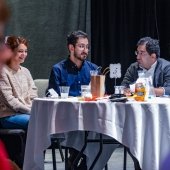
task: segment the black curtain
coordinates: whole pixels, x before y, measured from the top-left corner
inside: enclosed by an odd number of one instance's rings
[[[160,39],[161,51],[161,57],[169,59],[170,53],[170,17],[169,13],[170,7],[170,0],[91,0],[91,20],[92,35],[91,39],[92,43],[92,50],[91,52],[92,56],[91,58],[93,62],[104,67],[108,67],[110,63],[121,63],[122,67],[122,77],[123,77],[128,67],[131,63],[136,61],[136,56],[133,54],[136,49],[136,43],[140,38],[145,36],[149,36],[153,38]],[[109,78],[108,74],[106,81],[106,88],[108,93],[114,93],[114,80]],[[119,85],[123,78],[117,80],[117,84]]]

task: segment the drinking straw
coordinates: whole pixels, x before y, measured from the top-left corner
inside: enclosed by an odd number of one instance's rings
[[[106,67],[103,72],[103,75],[106,75],[110,70],[110,68],[108,67]]]

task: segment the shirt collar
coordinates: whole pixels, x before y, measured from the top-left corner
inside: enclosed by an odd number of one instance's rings
[[[71,72],[77,72],[81,70],[85,63],[85,61],[83,62],[81,67],[79,69],[77,66],[74,62],[71,61],[69,57],[68,58],[66,61],[66,66],[68,71]]]
[[[145,72],[152,70],[155,70],[157,63],[157,59],[151,66],[149,70],[148,68],[148,70],[140,66],[139,67]]]

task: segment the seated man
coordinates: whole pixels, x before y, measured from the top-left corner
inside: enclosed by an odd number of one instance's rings
[[[137,57],[137,62],[131,64],[127,71],[121,84],[129,89],[129,85],[135,83],[138,77],[138,72],[139,70],[143,71],[146,77],[147,77],[151,76],[153,81],[154,91],[156,95],[156,96],[169,95],[170,95],[170,62],[164,59],[160,58],[160,52],[159,41],[151,38],[149,37],[144,37],[139,40],[137,44],[137,49],[136,53]],[[134,161],[135,166],[135,170],[140,170],[139,164],[138,162],[129,151],[129,152],[132,157]]]
[[[86,60],[89,50],[89,43],[87,34],[81,31],[73,31],[67,38],[67,45],[69,52],[69,57],[53,66],[50,77],[49,81],[49,85],[48,89],[53,88],[60,96],[60,91],[59,86],[70,86],[69,96],[80,96],[81,94],[81,85],[89,85],[90,81],[90,71],[92,70],[96,70],[98,66]],[[70,149],[70,158],[69,160],[71,164],[74,160],[78,153],[79,152],[73,149]],[[82,169],[80,170],[86,169],[86,161],[84,158],[82,162],[77,169]]]
[[[122,82],[122,85],[127,87],[129,89],[129,85],[135,83],[138,77],[138,70],[143,70],[145,75],[147,76],[151,76],[152,77],[154,89],[156,96],[169,95],[170,95],[170,62],[164,59],[160,58],[160,52],[159,41],[151,38],[149,37],[144,37],[139,40],[137,44],[137,49],[136,53],[137,57],[137,62],[134,63],[128,68],[126,73]]]
[[[81,85],[89,85],[90,81],[90,71],[92,70],[96,70],[98,66],[86,60],[89,50],[89,45],[88,38],[87,34],[81,31],[73,31],[67,38],[67,44],[69,52],[70,53],[68,58],[60,62],[53,66],[50,77],[49,81],[49,85],[48,89],[53,88],[59,95],[60,93],[59,86],[70,86],[69,96],[80,96],[81,94]]]

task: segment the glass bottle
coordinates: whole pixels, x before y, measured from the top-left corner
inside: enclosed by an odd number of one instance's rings
[[[135,84],[135,100],[138,101],[145,101],[147,96],[147,83],[144,72],[140,71],[138,73],[138,78]]]

